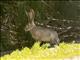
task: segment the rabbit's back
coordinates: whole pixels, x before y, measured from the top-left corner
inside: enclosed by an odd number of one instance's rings
[[[32,35],[32,37],[36,39],[36,40],[43,41],[48,41],[58,39],[58,35],[56,31],[54,31],[51,29],[49,29],[41,27],[36,27],[34,28],[30,31]]]

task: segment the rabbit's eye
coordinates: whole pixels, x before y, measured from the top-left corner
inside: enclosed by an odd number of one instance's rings
[[[31,25],[30,23],[29,26]]]

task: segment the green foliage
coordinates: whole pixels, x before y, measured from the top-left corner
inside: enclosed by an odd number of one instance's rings
[[[33,40],[30,34],[30,33],[24,31],[25,26],[28,24],[28,19],[27,21],[28,16],[26,16],[25,12],[26,11],[24,10],[29,11],[30,8],[33,8],[35,12],[35,21],[36,25],[39,25],[45,27],[50,26],[51,29],[52,27],[54,31],[55,29],[59,34],[59,32],[64,32],[63,34],[58,36],[60,37],[60,40],[67,42],[72,42],[72,40],[76,40],[76,42],[80,42],[80,2],[76,1],[77,2],[73,2],[73,0],[67,1],[69,0],[65,1],[67,0],[63,0],[63,2],[59,1],[46,1],[42,0],[38,1],[29,0],[28,2],[28,0],[24,1],[26,0],[20,1],[21,0],[17,1],[13,1],[15,0],[9,1],[10,0],[5,1],[1,0],[3,1],[0,1],[0,14],[1,12],[0,16],[1,20],[0,18],[1,25],[0,23],[1,29],[1,33],[0,31],[1,37],[0,45],[1,43],[0,51],[2,52],[8,50],[20,49],[21,48],[26,46],[31,47],[32,47],[34,41]],[[63,31],[66,31],[67,29],[67,32],[65,32]]]
[[[57,45],[53,48],[48,48],[48,46],[49,45],[45,44],[44,45],[40,47],[40,42],[36,42],[38,43],[35,43],[31,49],[30,49],[26,47],[21,50],[22,51],[17,50],[11,53],[10,55],[8,54],[1,57],[0,58],[2,60],[34,60],[32,59],[37,60],[61,60],[59,59],[63,60],[63,59],[75,56],[79,56],[80,55],[79,51],[80,53],[80,44],[76,44],[72,43],[71,44],[61,43],[60,44],[58,47]],[[46,45],[46,49],[45,47]]]

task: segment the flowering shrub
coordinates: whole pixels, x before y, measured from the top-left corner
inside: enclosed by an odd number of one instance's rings
[[[21,51],[17,49],[17,50],[14,51],[10,54],[5,55],[1,57],[0,58],[2,60],[63,60],[63,59],[75,56],[80,56],[80,44],[75,44],[77,43],[73,44],[75,43],[66,44],[68,43],[60,43],[60,45],[59,46],[55,45],[56,46],[52,48],[48,48],[48,44],[43,44],[45,45],[40,46],[40,42],[36,42],[31,49],[27,47],[23,48]]]

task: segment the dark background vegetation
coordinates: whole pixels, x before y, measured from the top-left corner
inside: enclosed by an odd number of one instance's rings
[[[4,51],[18,49],[25,47],[25,46],[30,47],[32,46],[35,41],[32,37],[30,33],[29,32],[25,32],[24,29],[26,24],[27,26],[28,21],[27,23],[27,17],[25,13],[25,9],[26,10],[28,11],[31,7],[32,8],[35,10],[36,15],[35,20],[35,24],[41,26],[46,27],[44,28],[49,28],[57,31],[59,35],[59,37],[62,43],[63,41],[67,43],[67,42],[70,43],[73,41],[77,42],[78,44],[80,41],[80,1],[75,1],[69,0],[71,1],[67,0],[69,1],[46,1],[42,0],[40,1],[0,1],[0,22],[1,30],[0,35],[1,33],[0,47],[0,51]]]

